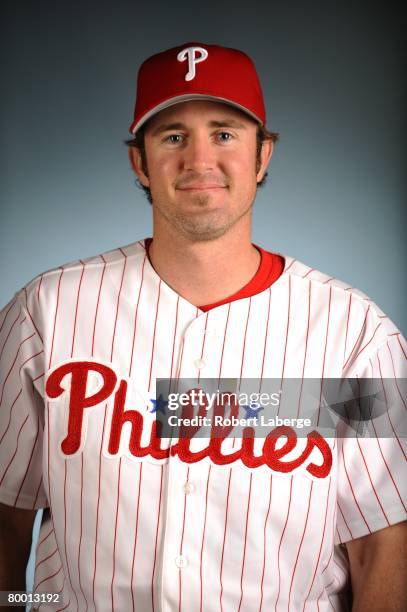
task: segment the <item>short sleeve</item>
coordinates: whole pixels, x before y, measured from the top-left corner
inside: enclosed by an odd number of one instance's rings
[[[17,295],[0,313],[0,503],[27,509],[45,508],[48,504],[43,484],[42,473],[42,458],[44,419],[44,407],[42,398],[37,389],[37,384],[44,375],[43,351],[42,340],[21,297]]]
[[[364,536],[402,521],[406,520],[407,497],[406,392],[405,386],[407,377],[406,342],[399,332],[388,336],[386,340],[366,358],[357,375],[360,380],[374,383],[372,388],[381,389],[381,411],[375,413],[378,417],[372,420],[373,425],[368,436],[356,434],[338,440],[338,482],[337,505],[337,543],[342,543]]]

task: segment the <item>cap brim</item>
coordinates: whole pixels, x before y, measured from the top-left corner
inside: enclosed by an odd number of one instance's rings
[[[251,111],[245,107],[233,101],[220,97],[207,94],[184,94],[170,98],[155,106],[146,113],[137,121],[133,122],[130,128],[130,133],[135,134],[138,129],[157,113],[163,110],[179,103],[196,100],[209,100],[223,103],[238,109],[251,117],[258,123],[264,125],[261,119]]]

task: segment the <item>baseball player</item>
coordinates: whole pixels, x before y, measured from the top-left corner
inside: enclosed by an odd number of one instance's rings
[[[136,103],[129,153],[137,178],[152,203],[153,236],[85,260],[79,260],[41,274],[16,294],[0,315],[0,483],[3,591],[24,590],[24,574],[35,511],[44,508],[37,549],[32,609],[46,611],[243,612],[335,610],[406,610],[405,588],[406,446],[392,412],[387,384],[394,382],[398,402],[405,411],[406,342],[391,320],[363,293],[286,255],[266,251],[251,242],[252,209],[257,187],[263,181],[277,135],[267,131],[263,96],[254,65],[243,52],[214,45],[188,43],[146,59],[139,71]],[[265,437],[238,436],[229,424],[219,435],[160,437],[157,415],[165,413],[166,399],[156,394],[156,379],[193,380],[198,388],[203,379],[236,381],[239,389],[255,378],[260,393],[268,380],[322,381],[353,379],[360,381],[377,379],[382,383],[388,405],[381,416],[392,430],[391,436],[325,436],[316,430],[302,437],[289,424],[278,425]]]

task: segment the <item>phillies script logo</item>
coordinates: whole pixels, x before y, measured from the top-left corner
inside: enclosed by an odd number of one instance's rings
[[[149,445],[143,446],[141,442],[145,423],[142,415],[138,410],[125,409],[127,390],[127,381],[119,379],[111,367],[95,362],[78,361],[66,363],[56,368],[49,376],[46,383],[46,393],[50,400],[69,394],[68,432],[61,444],[61,450],[67,457],[74,454],[80,449],[84,421],[87,417],[87,410],[113,398],[113,405],[108,446],[108,451],[111,456],[118,455],[122,428],[125,423],[131,423],[131,432],[129,442],[129,451],[135,457],[144,457],[149,456],[157,460],[163,460],[176,455],[185,463],[194,463],[208,457],[214,464],[221,465],[232,464],[239,460],[248,468],[255,468],[265,465],[275,472],[289,473],[306,463],[311,453],[315,448],[318,452],[317,463],[309,462],[305,469],[314,477],[323,478],[329,475],[332,464],[332,454],[330,446],[318,432],[314,431],[308,434],[306,446],[297,457],[284,461],[283,459],[297,447],[297,437],[294,430],[287,426],[280,426],[271,431],[264,440],[261,455],[254,455],[254,444],[253,429],[249,427],[245,428],[240,448],[231,453],[222,454],[222,443],[234,427],[222,427],[221,436],[218,429],[213,431],[206,447],[195,452],[190,449],[191,439],[180,436],[177,442],[168,448],[162,448],[161,443],[165,441],[160,438],[161,423],[157,420],[152,423]],[[94,394],[86,395],[89,374],[97,372],[102,380],[101,386]],[[63,380],[70,375],[70,386],[62,387]],[[190,413],[190,406],[185,409],[186,414]],[[285,442],[280,445],[283,437]]]

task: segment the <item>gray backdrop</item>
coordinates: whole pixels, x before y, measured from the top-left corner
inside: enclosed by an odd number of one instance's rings
[[[195,2],[106,2],[17,1],[3,0],[1,7],[2,16],[1,143],[0,308],[10,299],[14,292],[41,271],[151,235],[151,210],[141,191],[136,188],[123,143],[132,117],[137,66],[147,55],[190,40],[244,48],[254,59],[264,87],[270,129],[280,132],[267,186],[258,193],[254,216],[254,241],[264,247],[291,255],[368,293],[406,334],[406,286],[403,263],[406,255],[404,235],[406,186],[403,172],[405,159],[405,48],[401,16],[396,3],[319,1],[315,2]]]

